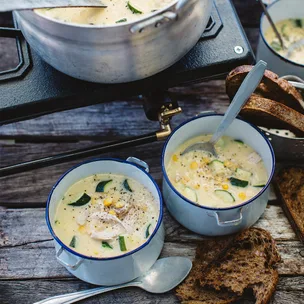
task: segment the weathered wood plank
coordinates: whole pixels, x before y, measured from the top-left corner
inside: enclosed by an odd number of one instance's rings
[[[75,279],[66,279],[64,280],[46,280],[6,281],[0,281],[0,303],[5,304],[17,303],[28,304],[53,296],[92,288],[92,285],[80,281]],[[107,293],[90,298],[83,301],[80,303],[93,304],[101,303],[106,304],[115,304],[119,302],[123,304],[135,303],[152,304],[158,303],[167,304],[175,304],[179,303],[173,292],[175,291],[160,295],[156,295],[150,294],[142,290],[134,288],[123,289]],[[302,277],[281,277],[275,294],[271,303],[290,304],[290,303],[297,304],[302,303],[303,289],[298,289],[304,287]],[[249,304],[254,303],[254,301],[243,301],[238,304]]]
[[[40,208],[30,209],[8,209],[2,208],[0,211],[0,249],[3,247],[9,247],[22,246],[28,244],[49,240],[52,238],[45,223],[45,210]],[[277,241],[293,240],[297,240],[297,239],[287,219],[284,215],[281,207],[271,205],[266,210],[261,219],[257,222],[256,227],[267,229]],[[166,208],[164,209],[164,221],[166,232],[166,241],[173,242],[194,242],[206,239],[207,238],[191,232],[183,227],[171,217]]]
[[[39,279],[62,278],[71,277],[71,275],[56,261],[54,252],[53,241],[46,241],[31,243],[21,246],[0,248],[0,280]],[[304,258],[298,253],[304,249],[304,247],[302,243],[298,241],[286,241],[284,242],[278,242],[277,245],[282,258],[282,263],[279,264],[278,270],[280,275],[304,275]],[[192,261],[195,255],[196,243],[176,243],[166,242],[162,253],[160,257],[175,256],[182,256],[189,257]]]

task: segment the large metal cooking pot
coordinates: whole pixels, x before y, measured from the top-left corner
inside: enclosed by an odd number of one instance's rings
[[[14,12],[19,26],[26,39],[34,50],[48,63],[58,70],[73,77],[83,80],[102,83],[117,83],[128,82],[148,77],[169,67],[185,55],[198,41],[208,22],[211,12],[212,0],[176,0],[170,5],[138,21],[108,26],[99,26],[71,24],[41,16],[31,10]]]

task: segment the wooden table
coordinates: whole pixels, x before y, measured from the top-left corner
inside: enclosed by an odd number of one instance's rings
[[[77,162],[76,161],[0,179],[0,304],[15,303],[32,303],[54,295],[91,288],[91,286],[73,277],[56,261],[52,238],[47,229],[44,216],[45,201],[52,186],[61,174]],[[134,98],[54,114],[22,122],[0,127],[0,166],[37,158],[93,144],[120,139],[150,132],[158,129],[158,124],[147,120],[138,99]],[[272,302],[279,304],[304,303],[304,247],[296,237],[278,202],[273,194],[263,217],[255,225],[269,230],[276,241],[283,260],[279,267],[280,280]],[[215,80],[188,87],[174,88],[184,113],[172,121],[174,126],[201,111],[212,110],[224,113],[228,103],[223,80]],[[193,259],[197,243],[206,239],[183,228],[165,211],[166,242],[161,256],[186,256]],[[138,289],[127,289],[113,292],[85,300],[84,303],[179,303],[173,292],[160,295],[153,295]],[[160,186],[162,177],[160,162],[160,155],[163,143],[156,143],[104,155],[125,158],[131,155],[147,161],[150,165],[152,175]],[[251,42],[255,46],[258,34],[257,28],[260,9],[255,0],[235,0],[238,12]],[[0,39],[0,46],[7,46],[6,51],[0,50],[0,68],[13,62],[9,42]],[[7,22],[2,16],[2,23]]]

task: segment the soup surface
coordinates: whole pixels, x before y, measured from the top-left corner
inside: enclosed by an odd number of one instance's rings
[[[304,18],[302,19],[286,19],[276,23],[276,26],[283,40],[284,46],[286,46],[286,49],[282,49],[281,45],[272,28],[270,26],[265,33],[265,39],[274,50],[279,54],[285,57],[287,57],[288,50],[287,50],[290,45],[297,42],[304,38]],[[304,44],[293,51],[290,56],[289,59],[295,62],[300,64],[304,64]]]
[[[102,0],[102,4],[107,5],[107,8],[63,8],[41,9],[35,10],[40,14],[62,21],[69,23],[92,25],[99,25],[97,26],[118,24],[135,20],[162,8],[163,8],[175,0],[128,0],[130,1],[122,0]]]
[[[55,233],[62,241],[62,242],[76,251],[87,256],[100,257],[109,257],[121,255],[138,247],[146,241],[155,229],[158,219],[159,212],[156,200],[150,192],[145,187],[135,180],[121,175],[107,174],[96,174],[88,177],[77,182],[69,188],[59,203],[56,212],[52,225]]]
[[[179,154],[193,143],[208,141],[212,135],[203,135],[189,140],[184,143],[175,151],[166,167],[166,171],[170,181],[177,191],[190,200],[200,205],[219,208],[227,207],[243,203],[259,193],[268,180],[268,176],[261,157],[249,146],[245,143],[227,136],[223,136],[217,143],[215,147],[218,154],[218,159],[203,151],[197,150],[181,155]]]

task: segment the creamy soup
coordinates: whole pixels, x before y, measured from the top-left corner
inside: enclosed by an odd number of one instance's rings
[[[197,150],[181,155],[182,151],[193,143],[208,141],[212,135],[205,135],[191,139],[180,146],[172,156],[166,167],[166,171],[170,181],[177,190],[184,196],[190,200],[200,205],[219,208],[240,204],[248,200],[259,193],[267,182],[268,176],[261,157],[249,146],[240,140],[236,140],[230,137],[224,136],[218,141],[215,147],[218,154],[218,159],[203,151]]]
[[[62,8],[42,9],[36,10],[39,14],[62,21],[69,23],[92,25],[109,25],[118,24],[135,20],[162,8],[163,8],[175,0],[128,0],[130,1],[123,0],[102,0],[102,4],[107,5],[107,8]]]
[[[282,49],[281,45],[272,28],[270,26],[265,33],[265,39],[274,50],[279,54],[285,57],[287,56],[288,50],[287,50],[290,45],[304,38],[304,18],[302,19],[289,19],[283,20],[275,24],[283,40],[284,45],[287,49]],[[304,45],[303,45],[293,51],[290,56],[289,59],[295,62],[300,64],[304,64]]]
[[[100,257],[98,258],[117,256],[137,248],[147,240],[155,229],[158,219],[159,212],[155,198],[145,187],[135,180],[121,175],[107,174],[97,174],[86,178],[79,181],[70,187],[59,203],[56,212],[53,224],[54,233],[62,240],[62,242],[76,251],[87,256]]]

